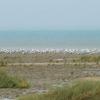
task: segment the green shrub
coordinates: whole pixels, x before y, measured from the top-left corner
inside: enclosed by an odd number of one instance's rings
[[[0,62],[0,66],[7,66],[7,61],[5,61],[1,60]]]
[[[14,77],[7,75],[4,71],[0,71],[0,88],[27,88],[29,85],[27,81],[17,78],[19,77]]]
[[[100,99],[100,81],[79,81],[77,82],[71,86],[67,86],[63,88],[58,89],[54,91],[49,92],[46,94],[37,94],[25,96],[18,99],[19,100],[100,100],[99,97]]]
[[[80,58],[80,61],[83,62],[96,62],[94,63],[99,64],[100,60],[100,56],[84,56]]]

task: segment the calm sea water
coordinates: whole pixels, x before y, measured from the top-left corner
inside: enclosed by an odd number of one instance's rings
[[[0,48],[100,48],[100,31],[0,31]]]

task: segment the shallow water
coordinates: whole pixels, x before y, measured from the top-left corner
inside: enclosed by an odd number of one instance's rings
[[[0,47],[3,48],[100,48],[100,31],[0,31]]]

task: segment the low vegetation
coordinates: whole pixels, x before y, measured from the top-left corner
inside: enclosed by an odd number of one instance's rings
[[[85,80],[83,81],[79,81],[73,84],[74,85],[67,86],[63,88],[57,89],[53,91],[51,91],[45,94],[35,94],[22,97],[17,100],[100,100],[99,97],[100,99],[100,81],[89,80]]]
[[[6,74],[6,72],[2,71],[0,71],[0,88],[28,88],[29,86],[28,82],[24,80],[17,77],[13,77]]]
[[[7,66],[7,61],[1,60],[0,61],[0,65],[1,67],[6,66]]]
[[[80,58],[81,62],[94,62],[98,64],[99,64],[100,60],[100,56],[83,56],[82,58],[81,56],[81,60]]]

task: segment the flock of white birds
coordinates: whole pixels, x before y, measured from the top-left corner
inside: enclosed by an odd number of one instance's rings
[[[18,49],[14,48],[5,48],[7,49],[1,48],[0,51],[0,53],[4,52],[5,53],[12,53],[16,52],[27,53],[37,53],[35,52],[42,53],[51,52],[60,53],[58,52],[71,53],[81,54],[88,53],[100,53],[100,49],[95,49],[97,48],[91,49],[50,49],[52,48],[48,49],[49,48],[45,49],[36,49],[30,48],[32,49],[27,48],[23,49],[24,48],[16,48]]]

